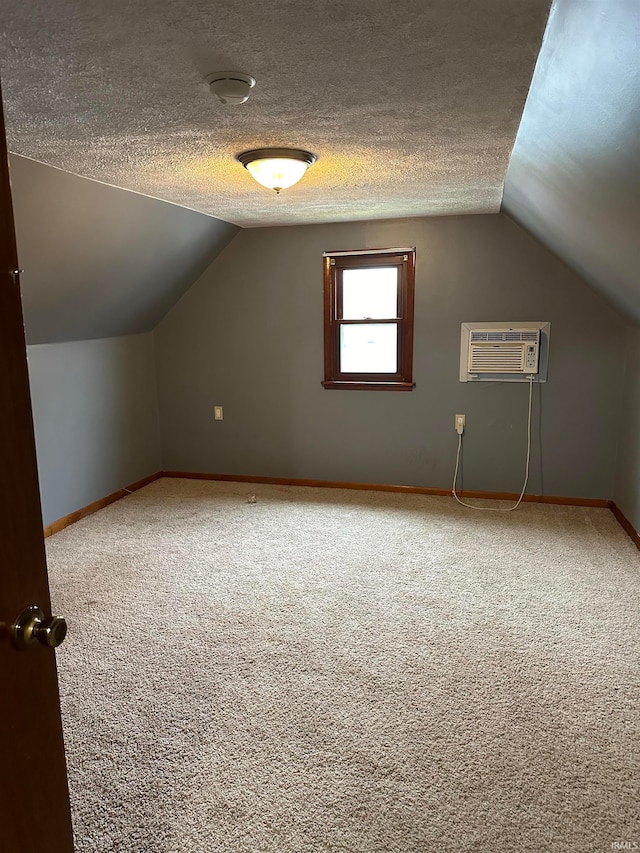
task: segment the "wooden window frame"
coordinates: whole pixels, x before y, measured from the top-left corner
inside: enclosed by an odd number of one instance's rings
[[[415,265],[415,248],[411,249],[324,253],[324,380],[322,384],[325,389],[411,391],[415,385],[413,381],[413,343],[414,321]],[[350,320],[342,320],[342,277],[345,269],[378,267],[393,266],[398,267],[398,295],[397,316],[393,318]],[[398,370],[395,374],[383,373],[340,373],[340,329],[342,325],[375,324],[396,323],[398,327]]]

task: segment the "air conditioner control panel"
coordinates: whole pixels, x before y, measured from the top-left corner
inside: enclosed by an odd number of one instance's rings
[[[526,350],[524,372],[527,373],[536,373],[538,369],[538,344],[534,345],[528,344]]]

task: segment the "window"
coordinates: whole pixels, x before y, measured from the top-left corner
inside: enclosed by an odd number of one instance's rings
[[[325,377],[322,384],[326,389],[383,390],[397,390],[410,391],[414,385],[412,380],[415,249],[394,249],[369,251],[324,253],[324,309]]]

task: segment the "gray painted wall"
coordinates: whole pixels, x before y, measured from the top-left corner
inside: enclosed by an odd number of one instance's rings
[[[153,335],[145,334],[127,337],[27,347],[44,523],[48,524],[160,469],[160,454]]]
[[[640,241],[640,69],[638,45],[640,7],[637,0],[555,0],[505,181],[503,208],[603,292],[636,323],[640,321]]]
[[[635,528],[640,534],[640,327],[629,327],[627,335],[627,357],[620,419],[621,425],[614,500]]]
[[[150,331],[238,231],[237,226],[158,200],[88,180],[12,154],[10,164],[19,258],[25,271],[22,280],[25,321],[28,343],[42,343],[110,337]]]
[[[602,297],[507,216],[493,215],[243,230],[155,329],[164,469],[451,487],[456,445],[454,413],[467,414],[463,475],[466,488],[517,491],[522,486],[528,386],[501,384],[463,384],[458,381],[460,328],[462,321],[501,320],[546,320],[552,323],[548,384],[534,388],[534,439],[530,493],[612,498],[626,323]],[[328,250],[404,246],[417,245],[415,389],[412,393],[326,391],[321,386],[323,363],[322,251]],[[225,421],[213,421],[213,404],[225,406]]]

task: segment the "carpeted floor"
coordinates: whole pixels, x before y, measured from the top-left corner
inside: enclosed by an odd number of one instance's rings
[[[353,853],[525,853],[610,851],[614,842],[640,842],[638,613],[640,601],[640,554],[608,511],[526,504],[513,514],[472,513],[448,499],[394,494],[172,480],[161,480],[47,540],[54,608],[68,617],[69,635],[58,656],[77,853],[319,853],[326,850]]]

